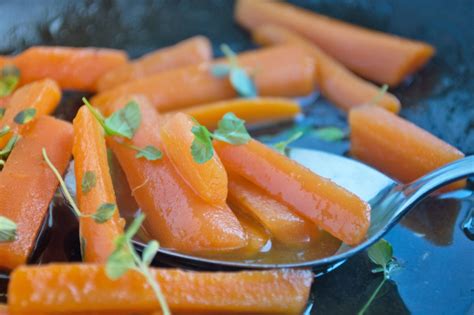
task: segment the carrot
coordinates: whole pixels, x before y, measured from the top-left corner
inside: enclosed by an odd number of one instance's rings
[[[178,113],[169,117],[163,125],[160,133],[164,149],[169,159],[183,179],[192,189],[197,195],[210,204],[220,205],[225,204],[227,196],[227,174],[218,156],[214,154],[210,160],[201,164],[195,162],[191,153],[191,147],[195,137],[192,131],[193,126],[197,125],[190,116],[182,113]]]
[[[247,243],[247,238],[236,217],[226,205],[210,205],[196,195],[175,170],[168,156],[164,153],[161,160],[149,161],[143,158],[135,158],[136,152],[124,145],[119,143],[117,139],[109,138],[108,143],[117,157],[125,173],[130,187],[141,209],[146,215],[145,228],[152,238],[156,238],[164,247],[178,250],[183,252],[194,253],[202,251],[230,250],[244,247]],[[160,120],[155,110],[145,102],[141,101],[140,105],[142,120],[131,144],[141,148],[151,145],[163,151],[162,144],[159,134]]]
[[[352,245],[360,243],[364,238],[369,225],[370,213],[370,206],[355,195],[347,191],[329,180],[319,176],[282,154],[255,140],[251,140],[247,144],[237,146],[218,141],[214,141],[214,146],[225,167],[230,171],[242,176],[288,206],[296,213],[309,220],[347,244]]]
[[[17,143],[13,149],[3,169],[0,173],[0,214],[16,222],[17,226],[17,238],[14,242],[0,243],[0,267],[12,269],[26,262],[35,244],[36,239],[51,200],[58,185],[58,181],[43,159],[41,149],[45,148],[51,161],[61,173],[65,170],[70,159],[73,139],[73,128],[69,123],[47,116],[43,116],[31,123],[31,127]]]
[[[126,63],[128,58],[125,52],[120,50],[109,49],[61,47],[56,47],[36,46],[28,49],[16,56],[7,58],[8,62],[13,64],[19,68],[21,74],[20,79],[20,84],[23,85],[38,80],[49,78],[56,80],[62,89],[73,89],[89,91],[96,91],[96,81],[105,73],[113,69]]]
[[[0,138],[0,148],[3,148],[13,135],[14,133],[18,133],[22,134],[28,127],[28,124],[21,125],[15,122],[15,117],[21,112],[29,108],[34,108],[36,111],[35,118],[41,115],[52,113],[59,103],[61,96],[61,91],[56,82],[49,79],[34,82],[24,86],[15,91],[11,96],[8,102],[4,116],[0,120],[0,130],[6,126],[10,126],[10,132],[1,137]]]
[[[287,245],[294,246],[301,245],[310,241],[312,236],[316,236],[318,229],[315,225],[310,223],[296,215],[283,204],[271,197],[263,190],[240,176],[233,174],[229,174],[229,200],[232,204],[236,204],[246,213],[256,219],[269,230],[273,237],[279,241]]]
[[[219,314],[226,313],[249,313],[254,314],[269,313],[301,313],[307,302],[313,277],[310,270],[288,270],[246,271],[230,273],[220,272],[202,272],[184,271],[177,269],[152,269],[152,274],[160,285],[164,295],[173,313],[186,312],[198,312]],[[145,278],[136,271],[130,271],[117,280],[111,280],[106,276],[104,265],[88,264],[52,264],[40,266],[24,266],[17,269],[12,273],[8,291],[8,306],[13,311],[29,312],[33,313],[39,311],[65,313],[92,311],[113,311],[144,312],[159,309],[159,304]]]
[[[359,77],[351,72],[336,60],[324,52],[317,46],[297,33],[280,26],[279,25],[263,25],[252,30],[252,37],[258,44],[265,45],[288,44],[298,44],[305,48],[309,54],[314,57],[318,66],[316,69],[316,74],[318,85],[322,95],[342,109],[347,111],[354,107],[371,102],[379,95],[379,88],[373,84]],[[395,96],[389,93],[385,93],[376,104],[398,114],[400,108],[400,102]]]
[[[8,315],[9,313],[8,314],[8,309],[6,305],[0,304],[0,315]]]
[[[88,215],[94,214],[101,205],[108,203],[117,204],[110,174],[107,157],[106,147],[102,128],[87,108],[84,106],[79,109],[73,123],[74,129],[74,143],[73,150],[76,185],[76,191],[79,208],[83,214]],[[84,261],[89,262],[100,262],[105,263],[107,259],[116,247],[114,241],[123,231],[124,221],[120,217],[117,210],[111,219],[103,223],[96,223],[91,217],[84,217],[80,219],[80,234],[83,239]],[[86,173],[93,174],[95,185],[83,188],[81,187]]]
[[[281,2],[271,1],[239,0],[236,5],[235,18],[239,24],[248,29],[252,29],[265,24],[277,24],[299,33],[310,40],[324,51],[356,73],[366,78],[382,84],[386,83],[392,86],[398,85],[404,78],[418,70],[429,61],[435,51],[431,45],[421,42],[367,29],[340,21]]]
[[[364,106],[350,111],[349,120],[351,130],[351,153],[359,159],[377,168],[383,172],[403,182],[409,182],[418,178],[435,169],[460,158],[465,157],[463,153],[428,132],[405,120],[385,110],[371,106]],[[450,184],[449,189],[462,188],[465,184],[465,180]]]
[[[202,63],[204,64],[190,66],[164,72],[139,80],[131,82],[98,94],[92,99],[92,103],[102,109],[119,97],[130,94],[142,94],[149,98],[152,104],[161,112],[176,110],[194,105],[232,98],[237,96],[236,92],[231,85],[228,78],[218,78],[211,73],[212,63]],[[260,95],[265,96],[297,96],[309,94],[315,88],[314,73],[314,62],[301,47],[286,46],[264,49],[244,53],[238,56],[239,64],[253,73],[256,86]],[[223,63],[223,61],[216,61],[216,63]]]
[[[9,96],[5,96],[7,97],[0,97],[0,108],[6,108],[7,105],[11,97]]]
[[[240,259],[254,256],[268,243],[270,239],[270,235],[265,229],[262,225],[253,218],[249,216],[237,206],[234,204],[229,204],[232,210],[238,219],[240,223],[247,235],[248,239],[248,244],[244,247],[233,252],[229,253],[231,257],[235,257],[236,259]]]
[[[217,127],[217,123],[225,113],[231,112],[240,118],[245,120],[247,124],[252,124],[272,122],[291,119],[302,111],[299,104],[289,99],[281,98],[260,97],[251,99],[245,98],[241,98],[223,101],[186,108],[183,111],[196,119],[201,124],[212,130]]]
[[[186,40],[180,42],[172,46],[156,50],[128,64],[123,65],[105,73],[98,81],[97,85],[98,91],[102,91],[113,88],[121,84],[146,77],[163,71],[183,66],[186,66],[212,60],[212,46],[208,38],[201,36],[195,36]]]

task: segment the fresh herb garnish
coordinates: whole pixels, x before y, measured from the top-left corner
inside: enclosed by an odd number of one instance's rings
[[[14,118],[14,122],[21,125],[29,123],[35,116],[37,112],[38,111],[34,108],[28,108],[19,112]]]
[[[388,85],[386,84],[384,84],[379,90],[377,94],[374,96],[372,100],[370,100],[368,104],[371,104],[375,105],[379,103],[386,93],[388,89]]]
[[[297,140],[304,134],[302,131],[297,131],[297,132],[291,135],[288,139],[274,144],[273,147],[279,152],[283,154],[286,154],[286,150],[288,145]]]
[[[9,155],[20,138],[20,136],[16,134],[14,134],[9,140],[2,150],[0,150],[0,159],[5,160]]]
[[[313,129],[311,133],[318,138],[324,141],[329,142],[333,142],[342,140],[346,138],[347,137],[347,133],[343,130],[337,127],[322,127],[324,128]]]
[[[0,243],[3,242],[10,242],[15,240],[17,235],[17,226],[15,222],[3,216],[0,216]]]
[[[91,189],[95,187],[96,183],[96,176],[94,172],[92,171],[86,171],[82,179],[81,185],[81,189],[83,193],[88,193]]]
[[[7,108],[0,108],[0,119],[3,118],[4,114],[5,116],[6,109]]]
[[[153,291],[160,304],[161,308],[163,314],[167,315],[171,314],[169,307],[158,283],[152,273],[150,267],[150,265],[159,248],[158,242],[154,240],[148,243],[143,252],[141,260],[132,244],[132,238],[138,231],[143,222],[145,217],[143,214],[139,214],[130,225],[126,231],[115,240],[115,249],[109,257],[106,264],[105,268],[107,276],[111,279],[114,280],[118,279],[128,271],[133,270],[143,275]]]
[[[14,91],[18,84],[20,79],[20,72],[18,68],[16,66],[12,65],[8,65],[4,67],[3,67],[0,74],[0,97],[10,96],[9,95]]]
[[[114,214],[117,208],[115,204],[111,203],[103,203],[96,211],[96,213],[92,214],[91,217],[92,218],[98,223],[104,223],[108,221]]]
[[[1,129],[0,130],[0,137],[2,137],[7,134],[8,134],[9,130],[10,132],[10,127],[7,125],[6,125]]]
[[[137,151],[136,158],[145,158],[146,160],[153,161],[161,159],[163,154],[160,150],[155,147],[150,145],[143,148],[141,148],[131,145],[129,145],[129,147]]]
[[[191,130],[194,135],[194,139],[191,146],[191,153],[195,162],[202,164],[208,161],[213,157],[214,151],[212,143],[213,134],[204,126],[200,125],[194,125]]]

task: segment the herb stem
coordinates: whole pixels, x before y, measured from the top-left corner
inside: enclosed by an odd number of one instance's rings
[[[380,283],[369,299],[365,304],[361,310],[357,313],[357,315],[361,315],[365,314],[365,313],[375,298],[378,294],[381,289],[388,278],[384,275],[383,279]]]
[[[221,50],[228,59],[231,67],[236,67],[238,66],[236,54],[230,48],[227,44],[223,44],[220,46]]]
[[[370,104],[374,104],[374,105],[378,104],[386,93],[388,89],[388,85],[386,84],[384,84],[380,89],[378,92],[369,103]]]

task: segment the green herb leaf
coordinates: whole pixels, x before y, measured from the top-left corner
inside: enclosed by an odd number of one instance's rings
[[[133,255],[127,246],[118,246],[112,253],[107,260],[105,268],[106,274],[110,279],[115,280],[119,278],[129,270],[135,267],[135,264]]]
[[[7,125],[6,125],[1,129],[0,130],[0,137],[2,137],[7,134],[9,133],[10,129],[11,128]]]
[[[0,149],[0,157],[4,158],[9,156],[8,155],[10,154],[18,140],[20,139],[20,136],[16,134],[14,134],[9,140],[5,146],[1,151]]]
[[[83,179],[82,177],[81,189],[83,193],[87,193],[95,187],[96,183],[96,176],[94,172],[92,171],[86,171],[84,174]]]
[[[230,67],[238,67],[237,56],[235,52],[226,44],[222,44],[220,47],[221,50],[226,57],[230,65]]]
[[[194,125],[191,130],[194,135],[195,136],[191,146],[191,153],[195,162],[201,164],[202,164],[208,161],[212,158],[214,151],[212,143],[212,135],[205,126],[199,125]]]
[[[303,135],[303,132],[302,131],[298,131],[292,135],[286,140],[285,141],[281,141],[273,145],[274,148],[278,151],[283,154],[286,154],[286,149],[288,145],[297,140]]]
[[[6,108],[0,108],[0,119],[3,118],[4,115],[6,111]]]
[[[131,101],[123,108],[115,112],[109,117],[105,119],[105,130],[108,135],[116,135],[131,139],[140,125],[141,119],[141,114],[139,106],[135,101]]]
[[[257,96],[257,90],[255,85],[253,81],[246,71],[242,68],[231,68],[229,79],[233,87],[237,92],[240,96],[249,98]]]
[[[17,226],[15,222],[3,216],[0,216],[0,243],[3,242],[10,242],[15,240],[17,235]]]
[[[144,249],[143,251],[142,258],[143,263],[148,266],[150,265],[157,252],[158,252],[159,246],[158,242],[155,240],[151,240]]]
[[[230,74],[230,70],[231,70],[230,66],[226,64],[216,64],[211,67],[211,73],[214,77],[219,78],[227,76]]]
[[[84,261],[86,260],[85,251],[86,246],[86,242],[85,238],[81,235],[80,236],[80,251],[82,260]]]
[[[390,243],[383,239],[381,239],[376,243],[371,246],[368,251],[368,255],[371,261],[376,264],[381,266],[384,268],[392,261],[393,251],[393,249]]]
[[[13,65],[8,65],[4,67],[3,67],[1,72],[0,75],[0,97],[10,96],[9,95],[14,91],[18,84],[20,79],[20,73],[18,68]]]
[[[104,223],[106,222],[112,217],[116,210],[116,205],[112,203],[103,203],[96,211],[91,217],[98,223]]]
[[[20,125],[26,124],[32,120],[35,116],[37,111],[35,108],[28,108],[18,113],[14,118],[14,121],[18,124],[22,124]]]
[[[347,134],[342,129],[335,127],[326,127],[322,128],[316,129],[312,131],[312,134],[318,138],[324,141],[331,142],[339,141],[342,140],[347,137]]]
[[[162,158],[162,153],[160,150],[153,146],[146,146],[146,147],[142,149],[138,148],[138,153],[136,154],[136,158],[140,158],[142,157],[150,161],[153,161],[158,160]]]
[[[236,117],[234,113],[229,112],[224,115],[222,119],[218,123],[218,127],[214,133],[214,138],[221,141],[236,145],[245,144],[249,142],[251,138],[247,131],[245,127],[245,121]]]

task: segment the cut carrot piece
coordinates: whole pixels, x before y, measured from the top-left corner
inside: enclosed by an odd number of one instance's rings
[[[36,46],[28,49],[16,56],[8,58],[8,62],[12,63],[19,68],[21,75],[20,77],[22,85],[38,80],[48,78],[56,80],[62,89],[73,89],[89,91],[96,91],[96,81],[105,73],[113,69],[126,63],[128,58],[124,51],[111,49],[56,47]]]
[[[10,132],[1,137],[0,138],[0,148],[4,147],[13,135],[15,133],[19,133],[21,134],[28,128],[28,124],[22,125],[16,123],[15,120],[16,115],[26,109],[33,108],[36,110],[35,118],[41,115],[52,113],[59,103],[61,96],[61,91],[56,82],[49,79],[34,82],[20,88],[12,94],[8,102],[4,116],[0,120],[0,130],[6,126],[10,126]]]
[[[163,247],[190,253],[203,251],[230,250],[244,247],[247,243],[247,238],[236,217],[226,205],[210,205],[196,195],[176,171],[166,153],[161,160],[149,161],[143,158],[136,158],[136,151],[122,144],[116,139],[108,138],[108,143],[117,157],[139,206],[146,215],[144,226],[148,233],[159,241]],[[136,146],[141,148],[151,145],[162,150],[162,146],[159,132],[160,120],[154,108],[145,102],[140,102],[140,106],[142,119],[141,124],[131,143]]]
[[[249,216],[237,206],[232,203],[230,206],[243,228],[247,235],[248,239],[248,244],[243,248],[230,253],[231,256],[240,259],[253,256],[257,254],[270,240],[270,235],[265,229],[258,221],[253,218]]]
[[[319,228],[296,215],[285,205],[271,197],[263,190],[240,176],[233,174],[229,174],[229,201],[233,204],[238,205],[240,209],[258,220],[264,226],[268,229],[274,238],[284,244],[292,246],[302,245],[310,241],[312,237],[317,235]]]
[[[92,104],[102,109],[119,97],[130,94],[142,94],[149,98],[152,104],[161,112],[175,110],[189,106],[233,98],[238,95],[226,77],[220,78],[216,77],[211,73],[212,63],[203,63],[199,65],[190,66],[164,72],[139,80],[124,84],[118,87],[98,94],[92,100]],[[286,46],[256,50],[241,54],[238,58],[239,63],[254,74],[254,80],[260,96],[299,96],[308,94],[315,88],[314,71],[314,60],[301,47]],[[222,60],[215,63],[222,63]]]
[[[212,59],[212,46],[208,38],[201,36],[195,36],[169,47],[159,49],[144,56],[128,64],[123,65],[104,74],[99,80],[97,86],[98,90],[102,91],[113,88],[121,84],[146,77],[163,71],[184,66],[201,63]]]
[[[197,272],[174,269],[152,269],[151,273],[159,283],[172,313],[187,312],[197,312],[219,314],[228,313],[275,314],[273,313],[297,314],[302,312],[307,302],[313,275],[310,270],[290,270],[246,271],[229,273],[221,272]],[[136,271],[130,271],[117,280],[112,280],[107,277],[104,265],[88,264],[51,264],[42,266],[26,266],[18,268],[12,273],[8,291],[8,305],[11,311],[28,312],[32,313],[41,311],[48,312],[71,313],[89,311],[121,311],[138,312],[151,311],[161,308],[151,288],[144,277]]]
[[[0,97],[0,108],[6,108],[6,107],[8,103],[11,98],[11,96],[8,96],[4,97]]]
[[[407,76],[415,72],[429,61],[435,50],[431,45],[422,42],[411,40],[380,32],[367,29],[330,18],[319,14],[277,1],[238,0],[236,8],[235,17],[239,24],[250,30],[265,24],[275,24],[280,25],[299,33],[309,39],[323,50],[353,71],[366,78],[382,84],[386,83],[392,86],[396,86]]]
[[[214,146],[226,169],[244,177],[248,180],[266,191],[275,198],[284,203],[301,216],[312,221],[331,234],[347,244],[352,245],[360,243],[364,238],[369,225],[370,217],[370,206],[355,195],[329,180],[317,175],[296,162],[255,140],[251,140],[246,145],[233,145],[218,141],[214,141]]]
[[[191,151],[191,147],[195,137],[192,131],[192,127],[197,125],[190,116],[182,113],[177,113],[168,118],[161,129],[161,138],[163,143],[163,147],[166,152],[167,156],[183,179],[193,190],[199,196],[208,203],[220,205],[225,204],[227,196],[227,174],[221,162],[216,154],[207,162],[200,164],[194,161]]]
[[[14,242],[0,243],[0,267],[12,269],[26,262],[34,246],[37,236],[47,212],[49,204],[58,186],[58,182],[55,176],[44,161],[42,155],[42,148],[45,148],[51,161],[61,173],[65,170],[70,160],[73,138],[73,128],[69,123],[47,116],[43,116],[32,123],[29,129],[14,147],[3,169],[0,173],[0,215],[5,216],[17,223],[17,238]]]
[[[196,119],[201,124],[211,130],[217,128],[217,123],[226,113],[231,112],[240,118],[245,120],[247,124],[252,124],[272,122],[291,119],[302,111],[299,104],[290,99],[280,98],[261,97],[251,99],[245,98],[241,98],[223,101],[191,107],[183,110],[183,111]]]
[[[6,305],[4,305],[0,304],[0,315],[6,315],[10,314],[8,313],[8,309]]]
[[[351,131],[351,153],[359,159],[377,168],[381,171],[403,182],[409,182],[418,178],[439,167],[465,156],[463,153],[428,132],[405,120],[385,110],[371,106],[364,106],[350,111],[349,120]],[[451,189],[461,188],[465,185],[465,181],[460,181],[447,186]]]
[[[318,85],[322,95],[337,106],[346,111],[353,107],[368,103],[372,101],[379,95],[380,91],[378,87],[354,74],[337,61],[325,53],[314,44],[298,34],[283,27],[275,25],[264,25],[253,30],[252,34],[253,38],[258,44],[265,45],[294,44],[300,45],[306,49],[308,53],[314,57],[318,66],[316,68]],[[389,93],[385,93],[376,104],[396,113],[400,111],[400,102],[395,96]]]
[[[102,128],[98,122],[87,107],[83,106],[79,110],[73,123],[74,129],[74,143],[73,150],[76,185],[76,191],[79,208],[83,214],[88,215],[94,214],[100,206],[106,203],[117,204],[110,174],[107,157],[106,147]],[[102,223],[98,223],[89,217],[80,218],[80,234],[83,239],[83,260],[87,262],[94,262],[105,263],[115,248],[115,240],[123,231],[124,221],[120,217],[117,209],[112,218],[106,222]],[[94,185],[90,185],[84,189],[82,187],[83,180],[86,173],[93,174],[94,179],[90,183],[94,182]]]

